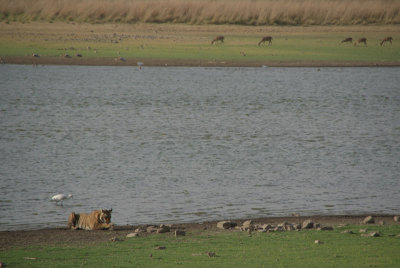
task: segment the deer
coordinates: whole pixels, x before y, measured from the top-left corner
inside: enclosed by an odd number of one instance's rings
[[[391,36],[387,36],[389,37],[385,37],[381,42],[380,45],[382,46],[384,43],[389,42],[390,42],[391,45],[392,43],[393,38]]]
[[[224,36],[220,35],[218,36],[217,36],[212,40],[211,45],[212,45],[216,42],[220,41],[222,44],[224,41]]]
[[[365,38],[361,38],[357,40],[354,44],[354,46],[358,45],[358,44],[362,43],[366,44],[364,45],[367,46],[367,39]]]
[[[348,43],[348,42],[352,43],[353,41],[352,37],[347,37],[349,38],[345,38],[345,39],[340,42],[342,43]]]
[[[268,46],[272,44],[272,39],[274,39],[270,36],[264,36],[258,44],[258,46],[259,46],[264,43],[268,41],[268,43],[269,41]]]

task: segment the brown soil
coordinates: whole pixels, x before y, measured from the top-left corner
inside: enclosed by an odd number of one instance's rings
[[[105,242],[109,241],[113,238],[125,239],[126,235],[134,231],[139,226],[128,226],[115,226],[114,230],[102,231],[98,230],[94,231],[74,230],[70,230],[63,228],[46,229],[26,231],[4,231],[0,232],[0,250],[6,250],[15,247],[44,246],[82,246],[93,243]],[[278,224],[283,222],[294,223],[302,223],[304,220],[311,219],[322,226],[337,226],[351,224],[359,224],[367,215],[355,215],[353,216],[319,216],[279,217],[261,218],[252,220],[258,224],[262,224],[266,223],[273,224]],[[189,233],[225,231],[217,229],[217,222],[205,222],[203,223],[174,224],[173,227],[180,230],[184,230]],[[375,223],[394,224],[393,215],[374,215]],[[233,220],[240,226],[244,220]],[[166,235],[172,235],[172,232]]]
[[[359,62],[351,61],[247,61],[243,60],[239,61],[220,61],[186,60],[158,60],[151,59],[147,60],[140,60],[144,63],[143,68],[147,66],[158,66],[162,67],[173,66],[200,67],[260,67],[264,66],[269,67],[374,67],[372,66],[389,67],[400,66],[400,62],[387,62],[383,61],[377,62],[367,62],[363,61]],[[0,58],[0,63],[5,64],[21,64],[44,65],[78,65],[101,66],[137,66],[137,60],[127,60],[123,61],[115,58],[82,58],[46,57],[18,56],[4,56]]]

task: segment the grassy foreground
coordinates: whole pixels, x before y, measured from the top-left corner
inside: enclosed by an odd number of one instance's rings
[[[306,61],[327,62],[337,61],[348,62],[372,62],[378,64],[382,62],[400,63],[400,33],[397,26],[320,26],[304,27],[210,25],[160,24],[100,24],[50,23],[36,23],[1,23],[0,32],[0,53],[3,63],[13,63],[11,58],[25,58],[25,63],[46,63],[46,59],[58,61],[62,64],[84,64],[88,61],[95,59],[103,59],[103,65],[118,64],[136,65],[136,61],[156,60],[170,62],[177,61],[200,62],[204,65],[215,62],[226,62],[247,63],[252,62],[255,67],[270,62]],[[356,40],[362,37],[367,37],[367,46],[361,45],[357,46],[347,43],[340,43],[343,38],[352,37]],[[264,35],[271,35],[273,39],[271,46],[257,46],[258,43]],[[225,42],[221,44],[210,45],[211,41],[216,35],[225,35]],[[380,46],[380,41],[387,36],[393,36],[393,45],[387,44]],[[39,54],[40,58],[32,58],[33,53]],[[78,59],[77,54],[83,55]],[[65,54],[71,56],[66,59]]]
[[[205,231],[187,234],[181,237],[175,237],[170,234],[159,234],[133,238],[121,237],[121,241],[100,243],[96,245],[76,246],[49,246],[41,245],[24,248],[14,248],[0,252],[0,260],[10,267],[344,267],[396,267],[400,262],[400,225],[371,225],[365,226],[352,225],[336,228],[332,231],[303,230],[299,232],[292,231],[288,232],[256,233],[249,235],[245,232],[231,231],[216,232],[212,231]],[[374,231],[379,231],[381,237],[365,237],[360,233],[361,229],[367,229],[367,233]],[[216,255],[210,258],[206,252],[212,252]],[[354,233],[341,233],[345,230],[350,230]],[[318,239],[321,243],[315,244]]]

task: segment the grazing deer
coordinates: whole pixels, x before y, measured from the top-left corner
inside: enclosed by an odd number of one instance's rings
[[[216,42],[220,41],[222,44],[224,41],[224,36],[220,35],[218,36],[217,36],[213,39],[211,43],[212,45]]]
[[[387,37],[382,40],[380,45],[382,46],[384,43],[389,42],[390,42],[391,45],[392,43],[393,38],[390,36],[388,37]]]
[[[354,46],[358,45],[358,44],[362,43],[366,44],[364,45],[367,46],[367,39],[365,38],[361,38],[357,40],[354,44]]]
[[[270,36],[265,36],[265,38],[264,36],[258,44],[258,46],[259,46],[264,43],[268,41],[268,43],[269,41],[268,46],[272,44],[272,39],[274,39]]]
[[[342,43],[348,43],[348,42],[352,43],[353,41],[352,37],[347,37],[349,38],[345,38],[345,39],[340,42]]]

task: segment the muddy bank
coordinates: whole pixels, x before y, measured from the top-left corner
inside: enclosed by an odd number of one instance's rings
[[[0,232],[0,249],[4,250],[15,247],[23,247],[48,245],[55,246],[64,246],[68,245],[79,246],[83,246],[92,243],[106,242],[115,237],[122,239],[129,233],[133,232],[138,226],[127,225],[125,226],[115,226],[114,230],[105,231],[95,230],[97,231],[69,230],[64,227],[50,229],[46,229],[25,231],[4,231]],[[281,217],[274,217],[253,219],[254,223],[259,224],[278,224],[284,222],[301,224],[304,221],[310,219],[322,226],[338,226],[350,224],[360,224],[367,215],[354,215],[352,216],[303,216]],[[207,231],[213,232],[220,231],[233,231],[231,230],[221,230],[217,229],[217,220],[212,222],[177,224],[173,225],[176,229],[183,230],[187,233],[197,233]],[[375,220],[375,224],[399,224],[399,222],[395,222],[392,215],[373,215]],[[246,219],[240,220],[232,220],[240,226]],[[173,235],[171,232],[165,235]]]
[[[260,61],[249,61],[245,60],[235,61],[226,61],[190,60],[177,60],[135,59],[113,58],[96,58],[72,57],[68,58],[64,57],[49,57],[43,56],[39,57],[27,56],[2,56],[0,59],[0,63],[5,64],[18,64],[41,65],[76,65],[99,66],[134,66],[138,67],[138,62],[142,62],[144,67],[149,66],[166,67],[170,66],[181,67],[396,67],[400,66],[400,62],[394,61],[381,61],[377,62],[361,61]]]

